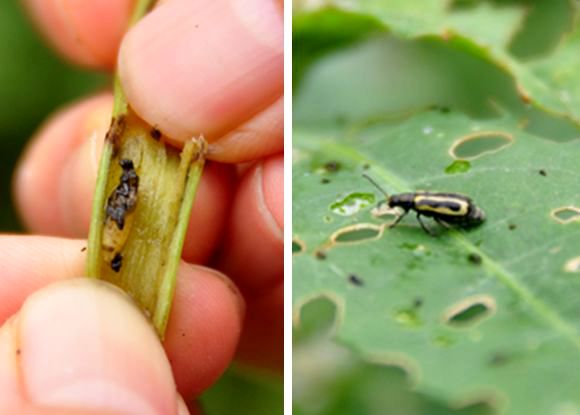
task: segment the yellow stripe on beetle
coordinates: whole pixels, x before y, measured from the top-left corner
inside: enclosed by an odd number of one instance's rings
[[[464,216],[468,214],[470,205],[468,201],[456,197],[448,196],[422,195],[416,195],[414,200],[415,206],[415,210],[422,212],[428,211],[443,215],[456,216]]]

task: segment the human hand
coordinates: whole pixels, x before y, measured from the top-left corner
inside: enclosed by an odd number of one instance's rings
[[[253,165],[236,178],[228,165],[209,162],[199,189],[182,257],[188,262],[205,263],[211,257],[242,289],[248,305],[248,317],[240,351],[248,360],[272,367],[280,367],[282,361],[283,247],[282,100],[282,18],[276,4],[257,0],[242,11],[224,1],[196,4],[187,1],[171,0],[165,2],[135,27],[124,40],[119,59],[121,79],[130,103],[143,118],[166,134],[178,145],[190,136],[202,132],[212,144],[210,159],[230,163],[252,161]],[[86,237],[100,145],[110,118],[111,96],[102,94],[66,109],[52,118],[35,138],[24,157],[15,181],[16,196],[24,220],[32,232],[70,237]],[[170,360],[178,391],[187,398],[197,394],[215,380],[231,360],[241,328],[243,304],[236,289],[217,272],[185,265],[180,270],[174,306],[164,346]],[[30,8],[45,33],[71,59],[94,66],[111,67],[121,33],[131,2],[101,2],[94,0],[70,6],[65,2],[28,1]],[[12,268],[19,260],[20,292],[11,286],[4,294],[12,300],[0,316],[2,322],[20,307],[26,297],[53,280],[82,275],[84,266],[78,243],[71,249],[69,240],[34,237],[20,238],[21,255],[13,259]],[[245,10],[263,4],[261,17],[243,15]],[[35,273],[30,264],[30,257],[38,257],[43,266]],[[63,265],[62,252],[78,266]],[[76,313],[67,313],[70,325],[79,321]],[[4,243],[14,244],[14,237],[3,237]],[[96,333],[95,342],[109,350]],[[199,21],[190,25],[178,24],[189,19]],[[179,53],[185,46],[191,54]],[[212,287],[202,290],[198,284]]]
[[[41,237],[5,237],[0,238],[4,268],[2,279],[10,283],[10,290],[0,292],[0,320],[6,321],[0,329],[0,413],[13,415],[28,414],[190,414],[182,398],[178,395],[168,359],[153,329],[127,295],[108,283],[84,278],[72,278],[82,271],[84,259],[79,250],[85,242]],[[180,359],[180,346],[173,341],[165,345],[167,353],[175,355],[193,376],[179,380],[182,391],[204,388],[216,366],[228,360],[227,345],[233,346],[239,322],[227,317],[236,314],[238,303],[221,281],[208,270],[183,265],[179,276],[193,280],[185,283],[174,304],[176,326],[188,322],[191,330],[201,330],[187,340],[196,346],[190,348],[190,359]],[[209,316],[188,317],[191,306],[183,293],[198,300],[193,313],[208,308],[208,300],[202,301],[203,296],[223,296],[227,302]],[[218,323],[226,324],[224,345],[219,345],[207,327],[206,318],[212,318]],[[207,364],[205,347],[211,347],[212,341],[220,350],[211,354],[219,362],[213,367]],[[194,404],[190,403],[191,413],[199,413]],[[182,336],[190,336],[192,332],[188,329]],[[40,288],[29,296],[29,290]],[[63,281],[50,284],[59,278]],[[21,309],[13,315],[14,308]]]

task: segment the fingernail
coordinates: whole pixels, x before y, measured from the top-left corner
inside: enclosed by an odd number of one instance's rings
[[[266,160],[258,167],[256,172],[257,178],[261,183],[257,186],[258,192],[258,206],[266,222],[270,227],[274,234],[283,242],[284,218],[284,187],[283,156],[276,156]]]
[[[20,314],[21,371],[25,388],[31,401],[37,405],[109,410],[141,415],[172,414],[177,412],[176,395],[170,369],[162,348],[152,328],[126,295],[108,284],[86,279],[78,279],[54,284],[38,292],[28,299]]]
[[[213,140],[251,117],[275,101],[283,92],[283,19],[278,6],[273,1],[251,0],[241,2],[237,0],[192,1],[178,0],[162,4],[129,32],[122,44],[119,59],[119,72],[124,89],[134,109],[152,125],[157,125],[171,138],[182,141],[202,134],[209,140]]]
[[[210,145],[208,157],[212,160],[218,161],[224,163],[238,163],[260,159],[270,155],[279,153],[283,150],[284,110],[284,98],[280,97],[276,102],[247,122],[237,127],[233,130],[229,132],[214,143]]]

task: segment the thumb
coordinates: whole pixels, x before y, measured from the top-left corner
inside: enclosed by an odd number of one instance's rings
[[[177,394],[168,361],[152,327],[124,293],[108,284],[94,280],[76,279],[52,284],[30,296],[19,312],[0,327],[0,413],[50,413],[109,414],[117,413],[147,415],[187,413]],[[5,412],[6,407],[25,409]]]

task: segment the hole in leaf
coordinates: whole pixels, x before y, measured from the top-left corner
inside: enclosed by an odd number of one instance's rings
[[[499,131],[497,132],[486,132],[471,134],[464,137],[455,142],[450,150],[451,156],[456,159],[464,159],[471,160],[476,159],[484,155],[494,153],[506,147],[512,143],[513,139],[511,135]]]
[[[319,294],[314,297],[307,298],[302,304],[296,304],[294,320],[294,326],[298,329],[296,333],[301,340],[316,334],[327,334],[331,332],[336,328],[337,322],[337,318],[340,313],[340,307],[334,296],[323,294]]]
[[[579,273],[580,273],[580,257],[575,257],[566,262],[564,269],[566,272]]]
[[[305,251],[305,246],[303,242],[296,239],[295,238],[292,242],[292,252],[293,254],[297,254],[301,253]]]
[[[555,209],[551,212],[551,216],[557,221],[562,224],[567,224],[576,221],[580,221],[580,208],[573,206],[566,206],[568,207],[563,207]]]
[[[349,216],[354,214],[375,202],[375,198],[374,194],[370,193],[352,193],[330,205],[330,208],[333,213],[343,216]]]
[[[456,174],[463,173],[468,172],[471,166],[470,162],[466,160],[455,160],[449,165],[445,168],[445,173],[450,174]]]
[[[450,323],[455,324],[463,324],[467,322],[471,322],[475,319],[480,317],[488,312],[488,308],[485,304],[479,303],[475,303],[458,313],[454,315],[450,318]]]
[[[444,320],[451,326],[463,328],[470,326],[480,322],[485,318],[490,316],[494,312],[496,307],[494,298],[487,296],[477,296],[475,297],[468,298],[453,306],[446,312]]]
[[[372,216],[378,219],[384,219],[390,217],[394,218],[399,216],[399,210],[396,208],[390,208],[387,202],[383,200],[378,203],[371,211]]]
[[[382,232],[382,227],[371,224],[358,224],[340,229],[331,236],[331,241],[337,244],[342,243],[348,243],[359,242],[367,240],[371,240],[379,238]]]

